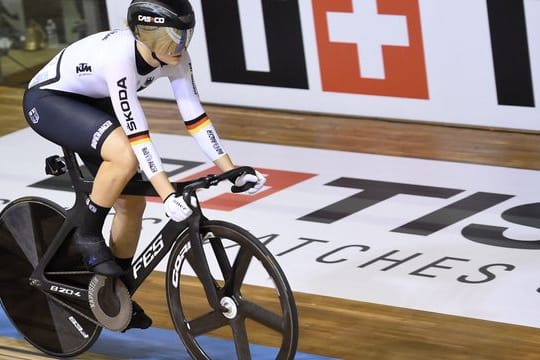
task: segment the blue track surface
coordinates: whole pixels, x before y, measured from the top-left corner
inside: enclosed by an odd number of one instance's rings
[[[104,330],[95,344],[89,351],[92,353],[106,355],[118,359],[157,360],[191,360],[176,332],[153,327],[145,330],[132,329],[125,333],[120,333]],[[235,359],[234,346],[231,341],[209,337],[203,337],[200,344],[209,351],[209,355],[214,359],[230,360]],[[0,337],[22,338],[11,324],[0,306]],[[274,348],[256,345],[251,346],[253,359],[262,360],[273,360]],[[297,353],[295,359],[302,360],[327,360],[331,358],[303,353]]]

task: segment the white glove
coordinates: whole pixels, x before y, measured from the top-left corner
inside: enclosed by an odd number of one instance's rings
[[[165,199],[164,203],[165,211],[166,215],[174,221],[180,222],[188,218],[193,212],[183,199],[182,195],[172,193]]]
[[[255,170],[255,175],[249,174],[250,173],[245,173],[237,177],[234,183],[235,187],[241,187],[248,183],[254,183],[253,187],[252,187],[245,191],[246,193],[250,194],[254,194],[258,192],[262,188],[266,181],[266,178],[262,174]]]

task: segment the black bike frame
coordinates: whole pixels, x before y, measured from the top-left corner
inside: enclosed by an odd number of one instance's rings
[[[199,232],[200,226],[207,221],[198,206],[192,208],[194,214],[182,222],[168,221],[157,235],[144,250],[139,257],[135,259],[129,271],[121,278],[132,296],[138,288],[152,272],[160,262],[169,252],[177,240],[189,232],[190,238],[190,245],[194,255],[190,258],[192,266],[203,285],[210,305],[216,310],[221,308],[212,276],[203,249],[203,244]],[[30,284],[48,293],[57,294],[83,301],[88,301],[88,289],[81,288],[49,280],[46,275],[46,268],[64,242],[73,232],[78,225],[79,214],[84,208],[87,195],[91,192],[93,180],[84,178],[74,153],[63,147],[65,163],[76,195],[75,205],[67,211],[66,219],[30,277]],[[152,196],[158,196],[150,182],[142,180],[131,180],[121,194],[129,195]],[[188,182],[172,183],[178,193],[183,193],[187,199],[186,190],[192,183]],[[224,178],[208,177],[204,179],[208,186],[199,187],[208,187],[216,184]],[[254,171],[249,168],[244,167],[235,169],[238,173]],[[187,195],[196,197],[194,190]],[[80,274],[91,274],[91,272],[85,271]],[[58,174],[66,173],[65,169]]]

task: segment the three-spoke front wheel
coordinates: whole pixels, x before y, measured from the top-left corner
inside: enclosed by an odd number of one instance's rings
[[[219,221],[210,221],[200,228],[204,251],[211,273],[221,306],[218,310],[209,305],[201,280],[197,277],[201,266],[194,258],[191,247],[189,234],[185,233],[174,246],[169,259],[166,282],[168,305],[175,327],[188,351],[196,359],[222,358],[235,353],[237,359],[251,359],[259,348],[252,345],[259,344],[264,345],[265,358],[286,359],[293,359],[296,352],[298,337],[298,320],[294,297],[287,280],[277,261],[261,242],[245,230],[233,224]],[[208,335],[232,339],[219,346],[208,346]]]

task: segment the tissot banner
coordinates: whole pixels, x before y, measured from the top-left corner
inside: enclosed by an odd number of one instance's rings
[[[290,0],[192,0],[197,20],[195,35],[190,47],[196,79],[202,100],[212,103],[349,115],[540,131],[540,2],[536,0]],[[125,28],[125,15],[129,0],[107,0],[111,27]],[[173,98],[169,86],[163,81],[144,91],[147,97]]]
[[[540,327],[540,269],[538,265],[540,253],[540,175],[538,171],[304,148],[224,140],[224,145],[237,164],[254,166],[268,177],[265,187],[255,195],[231,194],[227,183],[197,193],[207,218],[232,222],[245,228],[265,243],[282,267],[294,291],[537,327]],[[0,151],[9,155],[13,148],[25,144],[26,151],[17,154],[17,160],[0,167],[0,211],[11,201],[22,196],[42,196],[66,207],[72,206],[74,197],[67,179],[46,176],[40,165],[46,156],[58,153],[59,147],[35,135],[30,128],[1,137]],[[174,181],[217,172],[189,136],[154,134],[153,139],[161,154],[165,169]],[[144,215],[143,230],[133,270],[139,273],[162,246],[152,247],[152,241],[167,220],[161,200],[150,198]],[[246,275],[246,283],[265,286],[270,279],[256,267]],[[108,235],[112,217],[108,216],[104,232]],[[164,261],[158,270],[166,269]]]

